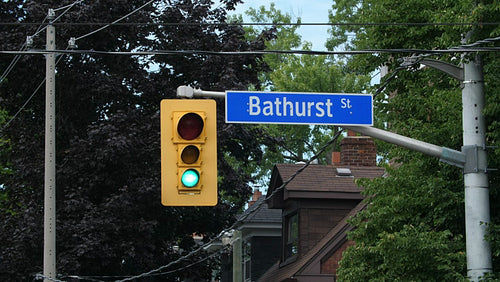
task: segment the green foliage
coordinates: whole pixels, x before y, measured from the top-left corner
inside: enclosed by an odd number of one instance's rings
[[[242,208],[251,192],[248,183],[252,177],[245,170],[249,159],[258,160],[262,157],[261,147],[253,137],[261,135],[258,129],[223,123],[223,102],[218,100],[218,165],[220,200],[216,207],[163,207],[160,202],[160,120],[158,112],[161,99],[174,99],[177,86],[188,84],[206,89],[243,89],[259,83],[258,73],[268,68],[259,56],[154,56],[150,57],[85,55],[60,55],[56,76],[56,154],[57,260],[58,274],[67,275],[129,276],[155,269],[180,257],[173,246],[180,246],[185,254],[196,247],[192,237],[193,233],[203,234],[208,238],[216,235],[235,221],[235,216]],[[63,9],[57,11],[58,22],[112,22],[137,9],[136,13],[126,18],[130,22],[158,22],[191,23],[181,27],[174,25],[123,26],[112,25],[77,41],[78,48],[108,51],[157,50],[183,50],[244,51],[265,49],[264,38],[274,36],[272,31],[253,40],[247,39],[241,26],[204,24],[227,21],[226,13],[241,1],[228,0],[215,7],[208,1],[159,1],[143,7],[144,1],[103,0],[99,1],[81,1],[67,11]],[[41,268],[43,255],[43,186],[45,97],[41,91],[34,95],[24,109],[1,134],[0,153],[0,195],[2,202],[0,206],[0,281],[30,281]],[[15,113],[28,99],[45,76],[44,56],[21,56],[9,75],[0,85],[0,106],[9,113]],[[0,1],[0,18],[7,22],[43,22],[48,8],[67,7],[75,1],[19,1]],[[38,25],[1,25],[0,31],[0,50],[19,50],[27,35],[34,34]],[[149,277],[147,281],[209,280],[214,266],[206,261],[184,271],[156,277]],[[56,40],[58,49],[64,49],[69,38],[87,34],[97,27],[56,25]],[[0,70],[8,69],[15,56],[0,56]],[[44,48],[45,38],[43,31],[33,39],[35,48]],[[187,265],[205,255],[200,253],[175,266]],[[223,157],[228,154],[241,165],[241,170]],[[152,65],[157,66],[154,72],[146,71]]]
[[[255,40],[264,34],[272,33],[273,35],[266,38],[265,44],[267,50],[291,50],[300,47],[302,43],[300,35],[297,33],[298,25],[274,25],[270,27],[261,27],[253,26],[245,27],[245,36],[250,40]],[[258,7],[259,9],[250,8],[244,13],[250,17],[250,22],[263,23],[283,23],[288,24],[293,23],[300,24],[301,20],[298,17],[295,22],[289,14],[284,14],[279,10],[277,10],[274,3],[270,3],[268,10],[265,6]],[[281,64],[293,55],[279,54],[266,54],[263,58],[269,68],[268,70],[274,70],[280,67]],[[268,72],[262,72],[260,75],[260,80],[263,87],[272,87],[273,83]]]
[[[447,280],[456,281],[466,276],[463,197],[463,182],[460,170],[418,153],[392,145],[378,146],[379,153],[391,166],[387,177],[362,183],[370,200],[370,205],[351,223],[358,228],[350,234],[357,244],[346,251],[339,270],[339,280],[351,281],[374,280],[435,281]],[[479,24],[483,22],[498,22],[500,17],[498,1],[480,1],[476,3],[468,1],[395,1],[381,0],[374,1],[340,0],[334,2],[330,21],[336,23],[371,23],[371,25],[339,25],[332,28],[327,48],[366,49],[444,49],[460,45],[464,34],[473,29],[471,42],[494,36],[499,33],[500,27]],[[377,124],[389,130],[410,137],[457,150],[462,147],[461,94],[460,83],[431,67],[416,70],[401,70],[376,99],[375,104]],[[500,138],[500,128],[498,122],[500,115],[500,78],[497,71],[500,60],[498,53],[484,53],[484,66],[486,103],[484,112],[487,123],[487,145],[498,145]],[[398,59],[409,54],[371,54],[348,57],[346,66],[360,73],[371,72],[385,65],[391,75],[399,66]],[[489,176],[492,221],[490,238],[493,248],[494,270],[499,271],[500,219],[498,200],[500,185],[499,172],[491,172]],[[499,168],[500,150],[489,150],[489,167]],[[457,65],[461,63],[460,54],[450,54],[433,58]],[[476,23],[480,23],[476,25],[392,25],[388,23]],[[497,41],[489,45],[500,46]],[[354,33],[356,37],[346,37]]]
[[[369,76],[357,75],[348,71],[343,63],[335,61],[334,57],[324,56],[287,56],[279,66],[271,72],[269,76],[272,82],[271,89],[275,91],[288,92],[346,93],[360,93],[366,88],[370,80]],[[272,150],[266,150],[264,158],[266,162],[262,168],[269,171],[274,163],[307,161],[312,156],[318,152],[338,131],[338,127],[315,125],[310,126],[284,125],[265,125],[265,131],[271,136],[276,136],[280,148]],[[331,164],[331,150],[337,150],[338,142],[327,149],[318,159],[319,164]]]
[[[362,243],[345,251],[338,274],[339,280],[346,281],[443,281],[464,281],[463,275],[464,267],[461,263],[466,255],[460,250],[462,246],[459,240],[450,239],[451,235],[449,231],[443,231],[437,232],[432,230],[427,226],[422,224],[417,226],[405,225],[398,231],[393,233],[381,232],[374,245],[367,246]]]
[[[362,93],[370,83],[370,76],[360,75],[353,72],[343,63],[332,56],[313,56],[285,54],[271,54],[264,56],[264,60],[272,71],[263,73],[260,77],[262,87],[271,91],[286,92],[350,93]],[[274,163],[304,162],[317,153],[337,132],[338,128],[330,126],[260,125],[270,141],[264,142],[264,156],[255,168],[257,178],[265,183]],[[276,30],[276,36],[269,39],[266,43],[267,48],[271,50],[289,50],[300,47],[304,50],[310,50],[310,43],[301,41],[300,37],[297,33],[298,26],[277,25],[270,28]],[[258,9],[250,9],[247,13],[254,22],[290,23],[294,20],[287,14],[283,14],[271,3],[268,10],[263,6]],[[331,150],[338,149],[335,144],[329,148],[318,159],[319,164],[326,164],[331,163]],[[263,32],[253,27],[246,28],[248,38],[255,38],[255,34]],[[296,19],[296,23],[300,23],[300,19]]]
[[[10,144],[9,140],[4,137],[1,130],[0,131],[0,174],[7,174],[11,172],[6,157],[11,148],[10,149]],[[7,111],[0,109],[0,128],[3,128],[7,122],[7,120],[9,117]]]
[[[0,175],[5,175],[11,173],[8,163],[8,161],[6,157],[11,149],[8,140],[4,138],[1,134],[2,131],[0,129]],[[8,199],[7,193],[4,188],[0,182],[0,209],[4,208],[3,207],[3,203]],[[0,109],[0,128],[4,127],[7,121],[8,115],[5,110]]]
[[[420,281],[454,281],[463,276],[465,268],[463,232],[463,226],[459,220],[463,220],[463,194],[460,184],[462,180],[458,170],[437,163],[437,161],[420,155],[419,160],[405,164],[398,168],[387,167],[388,177],[362,181],[358,184],[368,188],[363,193],[369,197],[370,204],[367,209],[359,213],[350,223],[358,227],[348,235],[357,244],[344,253],[338,275],[340,281],[355,281],[371,279],[375,280]],[[438,171],[431,176],[427,173],[433,166]],[[456,216],[456,220],[450,220],[450,214]],[[450,183],[451,174],[456,180]]]

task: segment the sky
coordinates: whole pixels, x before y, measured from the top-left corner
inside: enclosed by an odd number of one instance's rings
[[[261,6],[269,7],[271,2],[275,3],[276,8],[282,12],[282,13],[289,14],[295,19],[300,17],[303,23],[328,23],[328,12],[333,4],[333,0],[262,0],[243,0],[245,3],[238,5],[234,13],[244,15],[244,13],[249,7],[258,8]],[[326,50],[325,45],[328,35],[327,31],[329,26],[302,26],[298,31],[301,36],[303,41],[310,41],[313,45],[311,50]]]

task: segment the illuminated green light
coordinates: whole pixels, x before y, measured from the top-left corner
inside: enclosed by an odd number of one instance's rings
[[[185,171],[184,171],[181,177],[181,181],[184,186],[188,188],[191,188],[195,186],[199,183],[200,176],[197,170],[193,169],[189,169]]]

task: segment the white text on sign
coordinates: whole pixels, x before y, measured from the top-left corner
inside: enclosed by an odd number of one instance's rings
[[[294,93],[272,92],[240,91],[226,91],[226,122],[231,123],[268,123],[291,124],[318,124],[341,125],[373,125],[373,115],[372,96],[368,94],[326,93]]]
[[[262,114],[265,116],[294,116],[302,117],[306,116],[311,117],[313,114],[317,117],[322,117],[326,115],[329,117],[333,117],[332,110],[332,103],[329,98],[324,102],[319,101],[317,102],[292,102],[287,100],[287,97],[277,98],[273,101],[267,100],[262,102],[258,96],[249,96],[248,109],[249,114],[253,116]]]

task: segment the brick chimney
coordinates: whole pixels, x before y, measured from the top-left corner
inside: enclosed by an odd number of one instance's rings
[[[252,206],[259,198],[261,195],[262,197],[262,192],[257,189],[255,189],[253,194],[252,196],[252,200],[248,202],[248,207]]]
[[[333,152],[332,159],[332,164],[335,165],[358,166],[376,166],[376,147],[374,142],[372,138],[367,136],[357,136],[353,131],[348,131],[348,136],[344,137],[340,144],[341,152]],[[340,154],[340,160],[338,159]]]

